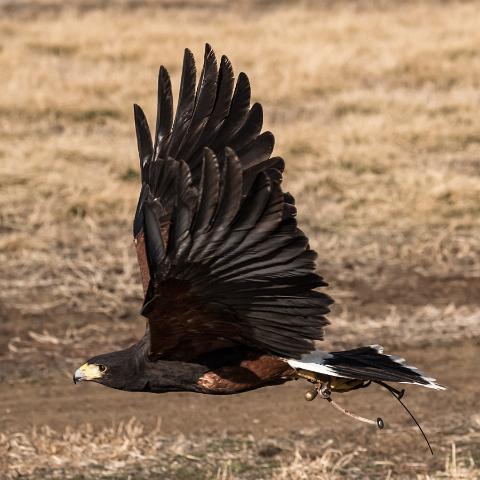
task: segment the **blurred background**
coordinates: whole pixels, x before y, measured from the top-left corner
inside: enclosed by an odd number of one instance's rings
[[[480,423],[478,373],[480,335],[480,13],[477,2],[318,1],[300,2],[257,0],[228,1],[0,0],[0,478],[231,479],[439,478],[472,479],[480,477]],[[325,349],[379,343],[410,360],[449,387],[445,393],[409,387],[405,400],[422,423],[437,454],[432,458],[414,424],[387,393],[373,387],[338,398],[340,403],[361,415],[384,418],[388,427],[381,432],[343,416],[319,400],[308,404],[302,397],[307,386],[302,381],[226,398],[187,394],[154,395],[113,391],[96,384],[72,385],[72,371],[87,357],[134,343],[143,332],[145,320],[138,314],[143,296],[130,231],[139,188],[139,173],[131,104],[139,102],[154,121],[158,65],[166,65],[177,93],[184,47],[190,47],[201,64],[205,41],[232,61],[236,74],[245,71],[250,77],[254,100],[264,104],[265,127],[277,136],[275,154],[286,158],[286,186],[297,198],[300,224],[319,253],[318,270],[330,284],[329,292],[336,300]]]

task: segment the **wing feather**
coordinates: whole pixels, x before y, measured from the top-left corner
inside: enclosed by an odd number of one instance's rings
[[[218,161],[214,153],[210,149],[206,149],[203,164],[202,173],[199,185],[199,198],[194,227],[196,231],[204,233],[212,225],[219,197],[220,187],[220,174]]]
[[[155,150],[157,156],[164,156],[172,127],[173,117],[173,98],[170,78],[166,69],[162,65],[159,70],[158,83],[157,118],[156,122],[155,145],[154,151]]]
[[[192,53],[189,49],[185,49],[180,88],[179,97],[171,138],[166,155],[175,156],[179,145],[183,139],[193,114],[195,103],[195,93],[196,71],[194,58]]]
[[[139,153],[140,166],[142,183],[144,182],[148,183],[148,177],[145,176],[145,167],[149,164],[153,154],[153,147],[151,135],[147,119],[141,107],[136,104],[134,106],[134,116],[136,131],[138,151]]]
[[[230,106],[229,114],[222,124],[219,130],[215,140],[212,144],[212,149],[216,151],[221,149],[225,146],[231,146],[231,138],[239,129],[244,124],[246,116],[248,115],[250,105],[251,91],[250,83],[247,75],[242,72],[239,74]]]

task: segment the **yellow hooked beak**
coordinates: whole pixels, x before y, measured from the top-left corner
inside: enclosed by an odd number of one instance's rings
[[[102,378],[104,372],[101,371],[99,365],[86,363],[78,368],[75,372],[73,378],[74,383],[77,383],[79,381],[89,381],[98,379]]]

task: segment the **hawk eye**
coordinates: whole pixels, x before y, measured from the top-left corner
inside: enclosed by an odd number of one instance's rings
[[[107,367],[104,365],[99,365],[98,368],[99,366],[99,370],[102,374],[103,373],[107,370]]]

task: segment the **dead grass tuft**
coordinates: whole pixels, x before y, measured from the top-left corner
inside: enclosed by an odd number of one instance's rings
[[[439,480],[443,479],[456,480],[476,480],[480,475],[480,468],[478,464],[476,464],[471,454],[465,457],[458,457],[457,455],[455,442],[451,444],[451,453],[446,456],[444,470],[436,472],[433,475],[419,476],[419,480]]]
[[[274,474],[273,478],[277,480],[307,480],[313,478],[321,480],[335,480],[345,478],[345,474],[346,467],[350,467],[353,460],[360,450],[345,455],[340,451],[328,447],[320,457],[313,459],[304,458],[298,450],[295,452],[293,460],[284,464],[280,467],[278,472]]]
[[[367,461],[364,449],[358,447],[347,454],[335,448],[333,439],[318,443],[318,432],[311,433],[306,444],[290,439],[268,439],[258,440],[253,437],[236,435],[186,438],[166,435],[158,421],[156,426],[147,427],[133,419],[98,431],[89,424],[74,429],[69,426],[62,432],[43,427],[27,433],[0,434],[0,449],[4,479],[59,478],[63,479],[90,478],[166,478],[178,479],[191,478],[227,480],[241,479],[304,480],[315,478],[321,480],[334,480],[344,478],[357,478],[362,471],[370,478],[406,478],[392,473],[392,462],[388,460]],[[472,480],[478,477],[480,471],[471,454],[458,454],[456,446],[453,442],[450,451],[446,454],[444,468],[427,475],[420,474],[415,477],[421,480]]]

